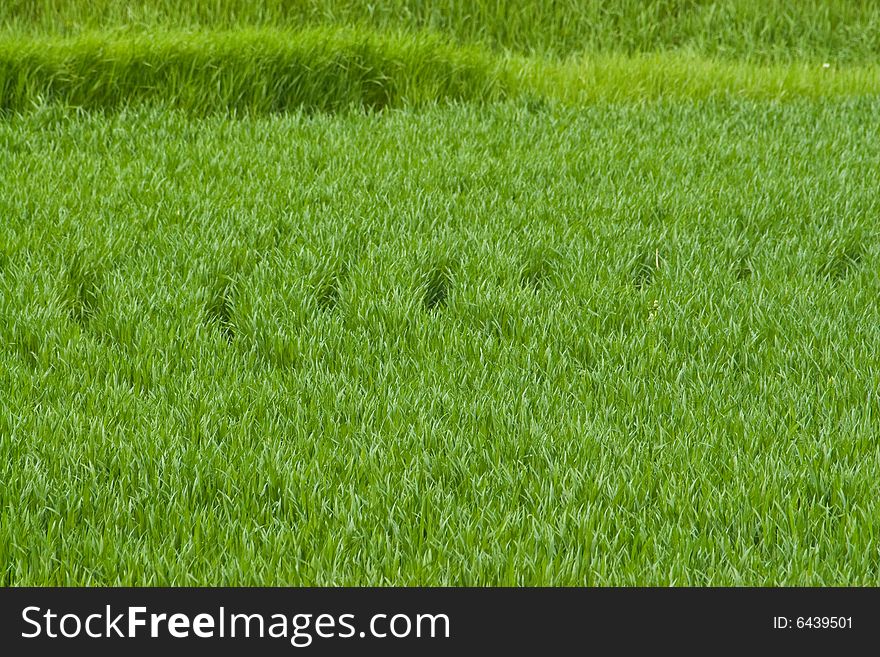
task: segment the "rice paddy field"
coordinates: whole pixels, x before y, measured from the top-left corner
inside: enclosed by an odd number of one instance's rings
[[[880,5],[868,1],[626,0],[576,2],[275,0],[262,2],[139,0],[11,0],[0,5],[0,585],[880,585],[880,120]]]

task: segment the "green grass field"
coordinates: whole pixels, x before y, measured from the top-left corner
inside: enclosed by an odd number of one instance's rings
[[[267,585],[880,585],[880,400],[880,194],[879,7],[870,2],[599,2],[532,4],[522,17],[506,3],[379,2],[372,14],[351,2],[189,2],[7,2],[0,15],[0,320],[0,584]]]
[[[754,61],[804,59],[815,61],[875,62],[880,54],[880,6],[873,0],[600,0],[561,0],[514,2],[503,0],[383,0],[368,3],[349,0],[72,0],[6,0],[0,7],[0,25],[6,32],[32,34],[74,34],[87,30],[137,31],[154,27],[225,28],[252,26],[297,28],[307,25],[344,24],[383,29],[436,30],[464,43],[480,43],[496,48],[561,56],[588,51],[636,53],[673,49]]]

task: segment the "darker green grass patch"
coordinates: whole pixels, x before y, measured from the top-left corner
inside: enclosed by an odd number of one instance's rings
[[[227,341],[231,342],[235,339],[236,328],[233,318],[236,287],[235,280],[231,276],[221,274],[216,276],[210,285],[208,297],[205,308],[205,312],[208,322],[216,327]]]
[[[754,272],[754,268],[751,257],[747,254],[743,253],[736,257],[733,267],[733,274],[737,281],[744,281],[750,278]]]
[[[287,369],[295,367],[299,360],[300,354],[294,340],[289,335],[276,331],[269,334],[255,336],[257,352],[264,364],[279,369]]]
[[[827,281],[837,281],[843,279],[852,274],[861,264],[865,255],[865,247],[863,242],[855,237],[839,240],[834,240],[830,245],[824,259],[818,266],[818,276]]]
[[[647,248],[637,253],[631,260],[629,266],[631,273],[631,279],[633,284],[637,290],[642,291],[651,286],[654,282],[663,265],[663,258],[661,257],[659,248]]]
[[[526,256],[520,268],[519,278],[520,286],[534,291],[538,291],[545,287],[551,280],[556,271],[558,262],[560,258],[558,252],[552,249],[535,247]]]
[[[326,311],[332,310],[336,305],[339,299],[341,274],[335,272],[325,275],[320,281],[316,290],[316,300],[320,309]]]
[[[155,103],[200,115],[217,112],[270,113],[299,109],[334,112],[354,107],[374,111],[403,105],[437,101],[476,100],[498,97],[503,90],[495,62],[479,49],[456,46],[434,35],[411,36],[329,28],[316,28],[294,32],[269,29],[214,32],[107,35],[93,34],[66,40],[51,39],[11,40],[0,42],[0,109],[17,113],[48,102],[91,110],[112,109],[139,103]]]
[[[312,276],[311,286],[318,309],[323,312],[330,312],[336,307],[339,300],[341,289],[348,270],[346,263],[331,261],[320,264]]]
[[[100,265],[81,252],[75,252],[67,261],[65,265],[62,288],[62,301],[72,320],[81,326],[85,326],[97,310],[101,299],[102,287],[102,273]]]
[[[442,261],[432,266],[424,276],[422,299],[422,306],[428,312],[437,312],[446,306],[453,279],[454,264],[448,261]]]
[[[36,369],[39,363],[42,350],[42,343],[39,335],[28,327],[20,326],[16,326],[13,331],[14,335],[13,345],[17,356],[32,369]]]

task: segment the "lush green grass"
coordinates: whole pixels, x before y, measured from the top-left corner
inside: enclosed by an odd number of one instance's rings
[[[137,34],[94,33],[68,39],[21,37],[0,40],[0,112],[25,112],[42,105],[56,103],[87,109],[111,109],[142,103],[159,103],[199,116],[210,112],[265,113],[301,108],[335,111],[355,107],[378,109],[399,106],[414,107],[437,101],[490,101],[505,97],[524,97],[536,102],[558,101],[578,105],[599,100],[702,99],[713,96],[767,99],[866,95],[880,93],[880,66],[820,66],[796,63],[755,65],[667,53],[641,56],[591,55],[558,61],[534,56],[501,56],[477,47],[456,45],[435,35],[377,32],[323,27],[297,31],[240,29],[227,32],[161,32]]]
[[[877,100],[738,101],[729,98],[574,106],[520,100],[383,112],[192,118],[181,112],[147,109],[75,114],[52,105],[0,121],[0,582],[7,584],[104,583],[173,584],[634,584],[879,584],[880,515],[875,498],[880,469],[878,229],[880,168]]]
[[[219,110],[274,112],[300,107],[333,111],[354,105],[377,109],[406,102],[410,104],[441,100],[490,99],[500,91],[500,66],[486,53],[475,48],[457,47],[429,35],[410,36],[323,28],[289,33],[272,30],[223,32],[138,34],[118,38],[99,33],[68,40],[46,39],[9,39],[0,42],[0,110],[25,111],[37,104],[58,102],[88,109],[108,109],[141,102],[159,103],[198,114]]]
[[[880,469],[878,217],[880,213],[880,3],[837,0],[628,0],[537,3],[310,0],[229,1],[11,0],[0,5],[0,469],[0,584],[879,584],[880,512],[873,500]]]
[[[584,52],[642,53],[673,49],[714,56],[759,60],[875,62],[880,54],[880,4],[871,0],[562,0],[543,2],[517,2],[497,0],[380,0],[372,3],[348,0],[20,0],[5,0],[0,6],[0,26],[11,32],[75,33],[85,29],[197,27],[230,28],[248,25],[299,28],[305,24],[332,23],[398,29],[435,29],[460,40],[528,52],[561,55]]]

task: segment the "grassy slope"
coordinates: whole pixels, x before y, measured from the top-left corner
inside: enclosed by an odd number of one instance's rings
[[[498,0],[383,0],[368,3],[349,0],[189,0],[7,0],[0,5],[0,25],[13,32],[72,33],[87,29],[195,27],[232,28],[248,25],[299,28],[306,24],[331,23],[398,29],[435,29],[464,42],[560,56],[587,51],[638,53],[680,49],[709,56],[756,60],[875,62],[880,54],[880,4],[869,0],[617,0],[593,0],[538,2],[513,2]]]
[[[432,33],[407,34],[321,27],[304,30],[243,29],[221,32],[92,33],[65,39],[53,37],[17,37],[0,40],[0,110],[19,112],[47,103],[57,102],[87,109],[111,109],[143,102],[160,103],[198,115],[219,111],[261,113],[303,108],[336,111],[353,105],[375,109],[440,101],[487,101],[507,96],[578,104],[600,100],[701,99],[717,95],[764,99],[866,95],[880,93],[880,66],[820,66],[798,63],[754,64],[719,61],[673,53],[638,56],[592,55],[557,61],[535,56],[501,56],[481,47],[456,45]]]
[[[52,106],[0,122],[0,360],[0,583],[98,583],[546,583],[729,583],[878,584],[878,399],[878,170],[877,101],[764,103],[727,100],[539,109],[532,103],[427,108],[420,112],[191,120],[182,114],[148,110],[72,115]]]
[[[117,37],[111,34],[90,34],[68,40],[48,39],[9,39],[0,42],[0,108],[19,112],[45,102],[59,102],[89,109],[108,109],[139,102],[160,102],[198,115],[217,110],[264,112],[283,111],[301,106],[323,110],[338,110],[354,104],[377,109],[406,102],[413,104],[427,101],[492,99],[500,90],[499,64],[478,48],[454,46],[434,35],[409,35],[323,28],[290,32],[271,30],[238,30],[229,32],[173,33],[149,33]]]

